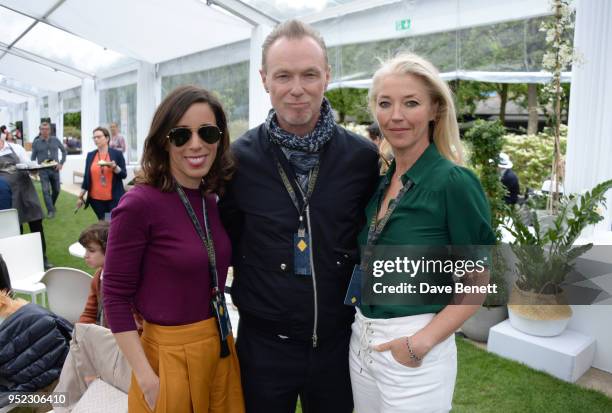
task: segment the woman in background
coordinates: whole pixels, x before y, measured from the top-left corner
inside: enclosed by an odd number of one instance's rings
[[[98,127],[93,130],[93,138],[97,148],[87,154],[84,175],[81,192],[78,198],[76,206],[80,208],[84,203],[86,208],[90,205],[94,211],[99,220],[105,219],[105,215],[113,210],[117,205],[121,196],[125,193],[123,181],[127,176],[125,161],[122,152],[109,147],[110,137],[109,131],[106,128]],[[84,198],[87,193],[87,199]]]

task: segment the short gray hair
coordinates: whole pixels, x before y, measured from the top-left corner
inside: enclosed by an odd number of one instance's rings
[[[291,19],[279,24],[266,38],[262,46],[262,68],[265,73],[266,69],[266,56],[270,47],[278,40],[284,37],[290,39],[301,39],[305,37],[311,37],[320,46],[324,54],[326,66],[328,63],[328,57],[326,45],[324,40],[320,33],[311,26],[305,23],[295,19]]]

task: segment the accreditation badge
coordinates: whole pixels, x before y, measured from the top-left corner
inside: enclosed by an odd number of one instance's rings
[[[294,273],[299,276],[312,276],[311,265],[311,251],[310,240],[308,234],[305,230],[301,229],[296,233],[294,235]]]
[[[344,301],[344,305],[355,306],[359,306],[361,303],[361,293],[363,274],[363,270],[360,265],[355,265],[348,288],[346,294]]]
[[[213,310],[219,326],[219,330],[222,341],[225,341],[227,337],[231,334],[232,330],[231,322],[229,316],[229,314],[223,293],[218,293],[212,300]]]

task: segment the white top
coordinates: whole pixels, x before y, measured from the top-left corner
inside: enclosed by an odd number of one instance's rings
[[[11,143],[4,141],[1,142],[5,145],[0,149],[0,156],[8,155],[12,154],[11,148],[19,158],[19,162],[22,163],[27,164],[28,160],[25,149],[20,145]]]

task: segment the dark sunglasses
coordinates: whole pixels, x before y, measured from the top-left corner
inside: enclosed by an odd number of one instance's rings
[[[191,138],[192,132],[192,128],[182,127],[177,127],[169,130],[167,137],[171,143],[178,147],[182,146],[188,142]],[[197,128],[198,136],[205,142],[209,144],[217,143],[220,140],[222,133],[218,127],[213,125],[203,125]]]

